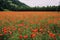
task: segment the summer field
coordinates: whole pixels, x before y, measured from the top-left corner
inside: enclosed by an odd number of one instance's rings
[[[44,11],[40,12],[25,12],[21,11],[23,12],[0,12],[0,40],[60,40],[60,12],[42,12]]]

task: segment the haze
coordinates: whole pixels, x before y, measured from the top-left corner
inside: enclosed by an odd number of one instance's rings
[[[26,3],[25,4],[31,7],[40,6],[40,7],[45,6],[58,6],[59,4],[59,0],[18,0],[22,2],[22,3]]]

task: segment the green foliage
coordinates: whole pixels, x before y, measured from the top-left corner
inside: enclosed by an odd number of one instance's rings
[[[23,3],[18,0],[0,0],[0,11],[8,11],[6,10],[11,11],[23,11],[21,10],[25,11],[23,10],[30,11],[59,11],[60,9],[60,5],[58,6],[51,6],[43,7],[45,6],[41,7],[30,7]]]
[[[50,24],[49,26],[52,32],[55,33],[60,33],[60,29],[57,24]]]

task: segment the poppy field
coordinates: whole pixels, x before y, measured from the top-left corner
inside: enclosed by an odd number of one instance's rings
[[[60,40],[60,12],[0,12],[0,40]]]

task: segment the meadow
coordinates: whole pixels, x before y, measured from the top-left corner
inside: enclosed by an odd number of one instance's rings
[[[34,11],[30,12],[29,11],[27,12],[28,11],[24,12],[25,11],[19,12],[11,12],[13,11],[9,12],[10,11],[6,12],[0,12],[0,40],[60,40],[60,12],[50,12],[52,11],[48,12],[44,11],[38,12],[32,12]]]

